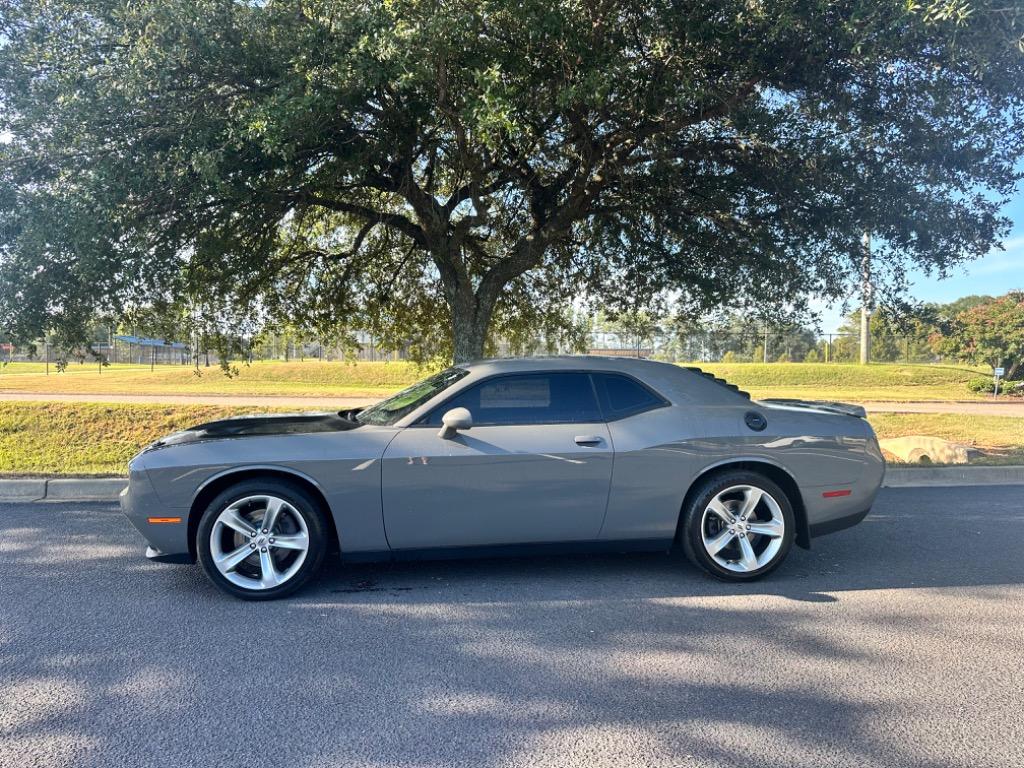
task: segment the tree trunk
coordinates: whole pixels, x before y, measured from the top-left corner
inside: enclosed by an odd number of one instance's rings
[[[451,311],[453,348],[453,361],[457,364],[482,359],[495,306],[502,292],[509,282],[539,263],[544,250],[543,240],[532,235],[521,240],[507,258],[494,265],[484,274],[475,287],[456,244],[449,240],[438,245],[431,254],[439,271],[445,297]]]
[[[479,300],[477,296],[470,294],[458,296],[451,304],[451,310],[453,334],[453,359],[455,364],[470,362],[484,357],[484,350],[494,305]]]

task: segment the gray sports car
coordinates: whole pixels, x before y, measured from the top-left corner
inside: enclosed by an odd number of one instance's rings
[[[121,496],[123,512],[150,543],[146,556],[159,561],[200,562],[211,580],[225,592],[248,599],[273,599],[295,591],[317,571],[329,550],[350,561],[560,550],[682,550],[692,562],[717,578],[745,582],[778,568],[793,543],[807,548],[812,538],[856,524],[868,513],[884,475],[884,460],[862,408],[838,403],[754,400],[734,386],[694,368],[623,358],[566,357],[485,361],[446,369],[371,407],[337,413],[240,417],[197,426],[152,443],[130,462],[130,483]]]

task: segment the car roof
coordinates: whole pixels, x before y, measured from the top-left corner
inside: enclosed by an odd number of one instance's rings
[[[606,371],[630,375],[652,388],[675,405],[695,402],[707,405],[731,405],[749,401],[749,396],[723,381],[698,369],[665,362],[625,357],[584,355],[485,359],[452,366],[469,373],[449,389],[417,408],[397,422],[397,426],[408,426],[445,401],[483,380],[497,375],[546,371]]]

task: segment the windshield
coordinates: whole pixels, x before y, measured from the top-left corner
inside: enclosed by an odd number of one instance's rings
[[[403,390],[391,397],[359,412],[355,418],[360,424],[391,425],[467,375],[468,371],[456,368],[450,368],[431,377],[417,383]]]

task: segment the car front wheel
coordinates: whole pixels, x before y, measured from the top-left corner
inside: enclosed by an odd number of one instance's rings
[[[749,581],[764,576],[780,565],[790,550],[795,532],[795,521],[791,503],[779,486],[766,477],[756,472],[734,471],[714,476],[703,483],[693,495],[683,512],[681,534],[684,552],[691,561],[715,577],[728,581]]]
[[[204,513],[197,530],[197,554],[206,574],[217,587],[234,596],[251,600],[264,600],[282,597],[299,589],[321,566],[326,548],[324,516],[317,503],[301,488],[286,482],[268,479],[244,481],[225,490],[212,501]]]

